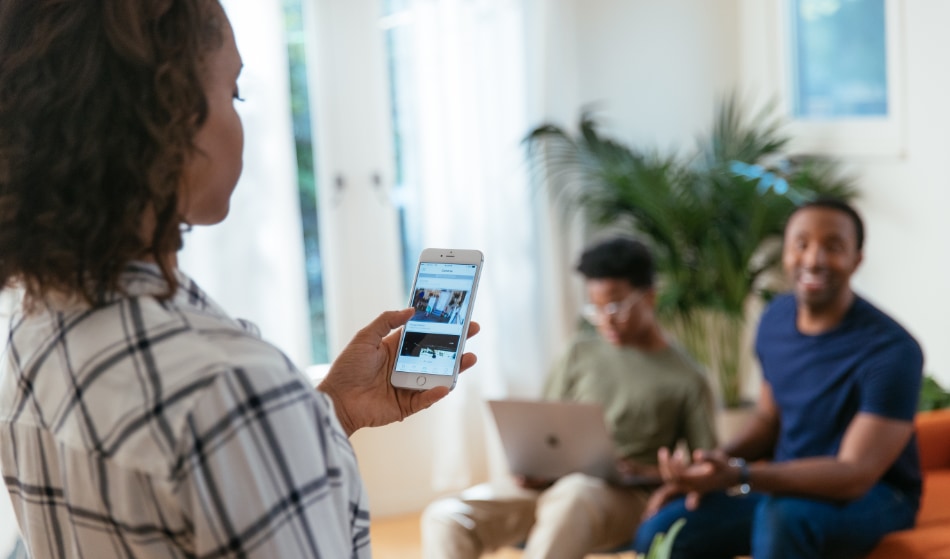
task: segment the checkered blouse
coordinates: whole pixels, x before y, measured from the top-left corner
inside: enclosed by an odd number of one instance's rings
[[[369,514],[353,451],[335,416],[330,400],[310,387],[304,377],[280,351],[260,339],[254,326],[231,319],[188,278],[182,275],[179,292],[164,303],[153,297],[166,288],[156,266],[135,264],[122,279],[128,293],[95,310],[70,306],[13,318],[0,372],[0,461],[4,481],[12,497],[21,532],[33,558],[209,558],[213,557],[282,558],[369,558]]]

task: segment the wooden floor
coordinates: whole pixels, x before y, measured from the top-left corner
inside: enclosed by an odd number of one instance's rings
[[[372,521],[371,528],[371,545],[374,559],[418,559],[422,558],[420,539],[419,515],[407,515],[409,516],[389,517]],[[516,550],[503,550],[483,556],[484,558],[497,559],[520,559],[521,553]]]
[[[374,559],[421,559],[419,515],[407,515],[409,516],[389,517],[372,521],[371,528],[371,543]],[[482,559],[520,559],[522,554],[518,550],[512,549],[504,549],[493,553],[484,555]],[[589,555],[588,558],[619,559],[628,559],[633,557],[633,553],[608,555]]]

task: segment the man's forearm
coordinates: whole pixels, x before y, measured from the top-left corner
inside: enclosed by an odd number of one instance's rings
[[[879,480],[868,474],[868,470],[860,465],[843,462],[835,457],[817,457],[777,463],[772,462],[754,463],[749,465],[749,483],[753,490],[767,493],[792,495],[821,498],[836,501],[848,501],[861,497]]]
[[[749,463],[751,484],[754,489],[766,492],[810,496],[847,501],[861,496],[877,483],[896,460],[913,435],[913,425],[910,421],[887,418],[860,412],[852,421],[845,433],[837,456],[805,458],[778,463]]]

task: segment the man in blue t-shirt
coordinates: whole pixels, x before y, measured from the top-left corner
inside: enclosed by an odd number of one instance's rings
[[[674,543],[672,557],[710,559],[749,555],[759,559],[794,558],[856,558],[867,554],[886,533],[912,527],[920,499],[921,480],[913,422],[921,383],[923,355],[918,344],[898,323],[852,291],[849,280],[861,262],[864,232],[861,218],[851,206],[837,200],[823,199],[802,205],[789,217],[784,235],[783,265],[795,292],[776,299],[762,315],[755,347],[765,375],[754,419],[736,439],[713,451],[695,453],[692,460],[660,450],[660,465],[667,483],[657,494],[637,535],[637,550],[645,552],[655,534],[667,531],[678,518],[687,520]]]

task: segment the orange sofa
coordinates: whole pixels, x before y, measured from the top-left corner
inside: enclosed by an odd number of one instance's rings
[[[923,494],[915,528],[890,534],[883,539],[867,559],[950,559],[950,408],[936,411],[919,413],[915,419],[923,479]]]

